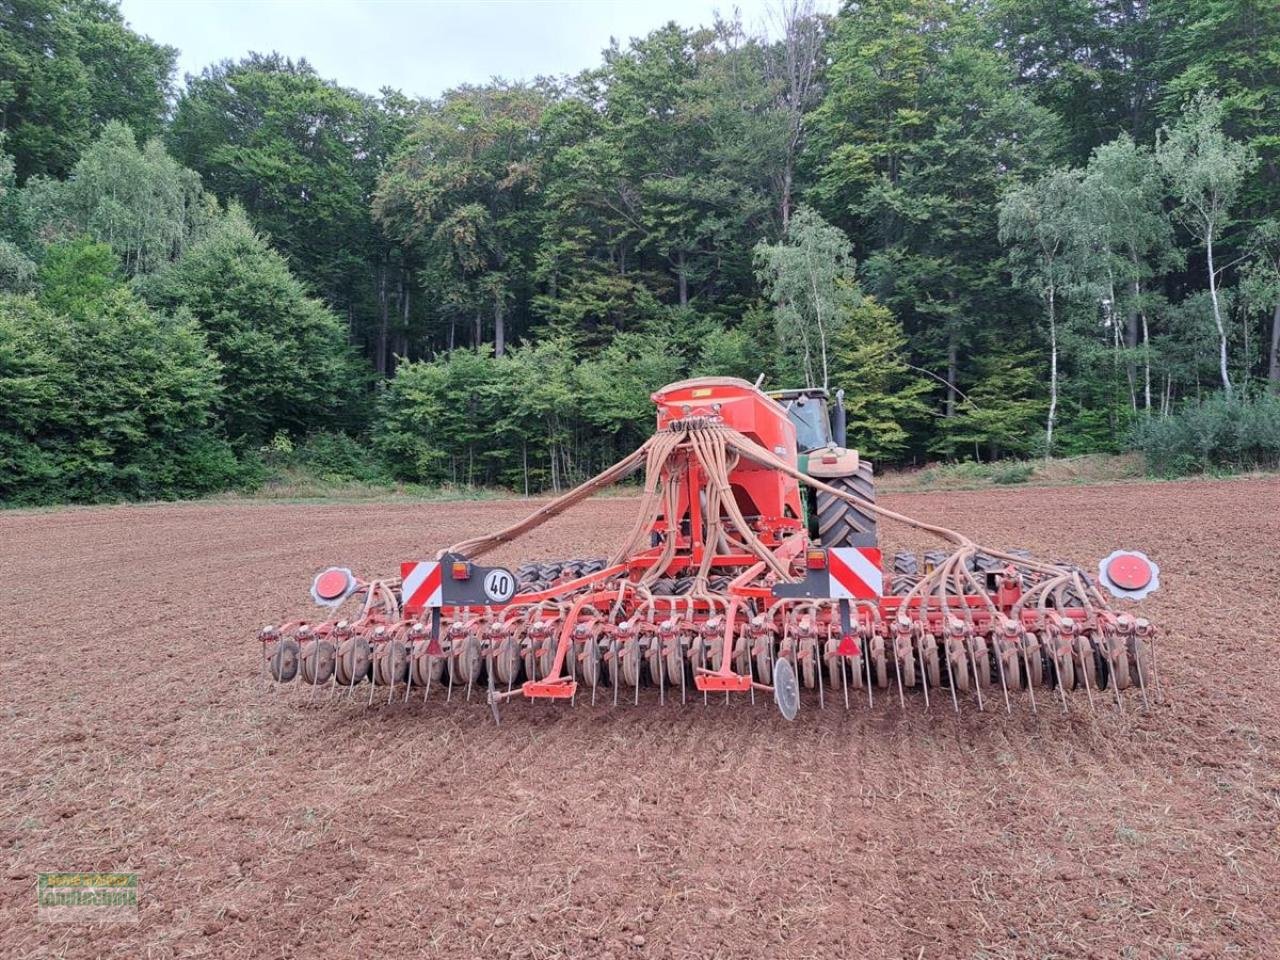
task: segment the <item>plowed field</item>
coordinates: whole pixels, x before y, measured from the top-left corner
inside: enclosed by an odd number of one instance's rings
[[[175,505],[0,514],[0,955],[7,957],[502,957],[1157,958],[1280,957],[1280,480],[1251,480],[884,496],[886,506],[961,529],[994,546],[1020,546],[1090,567],[1117,546],[1147,549],[1162,565],[1162,589],[1141,608],[1167,631],[1158,653],[1166,701],[1148,715],[1076,693],[1066,716],[1044,695],[1037,715],[1020,694],[1012,713],[912,699],[905,715],[894,700],[821,710],[807,694],[798,720],[788,725],[769,704],[510,705],[496,728],[482,700],[366,706],[362,698],[324,703],[298,685],[273,694],[259,678],[257,627],[308,608],[306,589],[316,568],[338,561],[369,575],[523,516],[527,502],[478,502],[420,505]],[[142,900],[135,925],[37,922],[36,873],[67,870],[137,871]],[[625,530],[633,500],[594,501],[494,560],[600,555]]]

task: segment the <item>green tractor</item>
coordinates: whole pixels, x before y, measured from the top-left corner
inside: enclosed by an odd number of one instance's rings
[[[833,405],[829,391],[822,387],[767,391],[769,396],[783,406],[796,430],[800,471],[865,502],[875,503],[873,465],[846,447],[846,415],[842,390],[835,390]],[[805,487],[810,535],[825,547],[876,547],[878,543],[875,514],[827,492]]]

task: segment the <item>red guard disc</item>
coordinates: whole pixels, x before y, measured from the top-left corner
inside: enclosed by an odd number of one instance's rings
[[[1152,573],[1149,562],[1142,556],[1130,553],[1124,553],[1115,557],[1108,563],[1106,572],[1109,579],[1122,589],[1132,591],[1142,590],[1151,583]]]

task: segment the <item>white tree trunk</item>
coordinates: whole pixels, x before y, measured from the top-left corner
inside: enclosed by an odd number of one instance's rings
[[[1151,365],[1149,331],[1148,319],[1146,314],[1143,310],[1141,314],[1142,336],[1144,352],[1144,392],[1145,410],[1149,413],[1152,405],[1151,384]]]
[[[1222,317],[1218,293],[1213,246],[1213,229],[1206,230],[1206,251],[1210,292],[1214,318],[1219,338],[1219,352],[1220,374],[1224,391],[1229,400],[1233,394],[1233,389],[1229,374],[1227,337]]]
[[[1271,333],[1268,374],[1269,384],[1272,391],[1280,392],[1280,300],[1278,300],[1274,308]]]
[[[1045,455],[1047,460],[1052,454],[1053,435],[1056,419],[1056,414],[1058,402],[1058,345],[1057,341],[1055,291],[1051,286],[1048,292],[1048,310],[1050,331],[1051,351],[1050,401],[1046,429],[1046,446]]]

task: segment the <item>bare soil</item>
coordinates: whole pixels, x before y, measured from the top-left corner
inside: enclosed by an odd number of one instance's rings
[[[0,955],[7,957],[450,957],[1267,958],[1280,956],[1280,691],[1276,620],[1280,586],[1280,479],[888,495],[886,505],[960,528],[995,546],[1023,546],[1090,567],[1117,546],[1147,549],[1161,564],[1163,589],[1141,608],[1167,630],[1159,652],[1166,702],[1148,714],[1074,696],[1066,716],[1044,695],[1035,715],[1021,694],[1012,713],[916,700],[822,709],[807,695],[798,721],[787,725],[769,704],[511,705],[496,728],[482,700],[397,704],[312,700],[310,687],[273,692],[260,680],[256,628],[307,608],[306,590],[315,569],[339,561],[370,575],[525,514],[529,505],[510,501],[411,505],[175,505],[0,514]],[[142,901],[136,926],[37,923],[35,877],[42,870],[136,870]],[[629,521],[631,500],[593,502],[495,560],[603,554]]]

